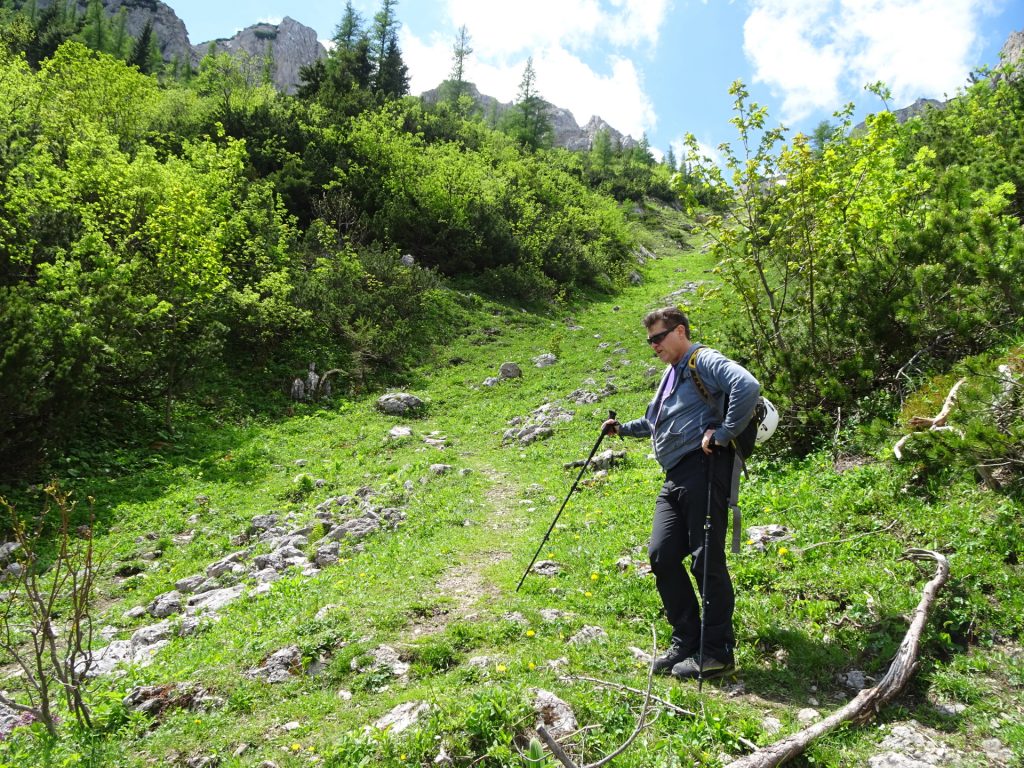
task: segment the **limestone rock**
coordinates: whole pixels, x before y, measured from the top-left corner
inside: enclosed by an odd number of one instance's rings
[[[591,642],[607,640],[608,636],[606,632],[603,628],[595,626],[585,626],[568,641],[572,644],[577,645]]]
[[[545,353],[533,358],[534,365],[538,368],[545,368],[554,365],[557,361],[557,356],[551,353]]]
[[[510,379],[522,377],[522,371],[518,364],[511,362],[504,362],[499,369],[499,375],[501,379]]]
[[[300,82],[300,69],[327,57],[327,51],[317,38],[316,31],[286,16],[279,24],[257,23],[242,30],[229,39],[221,39],[196,45],[193,50],[195,59],[199,60],[212,49],[218,54],[245,55],[251,59],[256,71],[261,71],[268,56],[273,63],[273,84],[282,93],[293,94]]]
[[[262,679],[271,684],[284,682],[301,673],[302,667],[302,654],[298,646],[288,646],[273,653],[259,666],[246,671],[247,676],[256,679]]]
[[[163,618],[182,611],[183,595],[176,590],[159,595],[150,603],[147,610],[154,618]]]
[[[392,734],[401,733],[417,723],[423,716],[430,712],[431,707],[429,703],[420,701],[412,701],[397,706],[374,723],[374,727],[380,730],[386,730]]]
[[[395,415],[400,415],[419,410],[423,405],[423,401],[419,398],[408,393],[390,393],[378,398],[377,405],[378,409],[388,414]]]
[[[551,692],[541,689],[537,689],[533,706],[538,718],[536,726],[544,726],[555,740],[563,739],[577,731],[578,725],[574,713],[568,704]]]

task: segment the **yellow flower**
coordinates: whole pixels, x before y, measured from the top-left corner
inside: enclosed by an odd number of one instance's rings
[[[502,664],[498,664],[496,667],[496,671],[499,672],[503,672],[507,671],[507,669],[506,665]]]
[[[778,550],[778,555],[782,557],[783,557],[788,554],[789,550],[785,547],[780,547]]]
[[[291,749],[293,752],[297,752],[301,750],[302,748],[300,744],[296,742],[291,745]]]
[[[593,592],[587,591],[583,594],[585,594],[585,597],[589,598],[593,596],[592,593]]]
[[[531,661],[531,662],[528,663],[528,667],[531,671],[536,669],[536,667],[535,663]]]
[[[596,581],[599,579],[599,575],[597,573],[593,573],[589,576],[592,581]]]
[[[528,637],[534,637],[536,633],[535,632],[534,630],[530,629],[531,630],[527,630],[526,635]]]

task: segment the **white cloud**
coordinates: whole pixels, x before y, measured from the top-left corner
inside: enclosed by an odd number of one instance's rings
[[[452,31],[447,37],[422,40],[403,27],[401,44],[403,57],[409,67],[413,94],[436,87],[451,72],[454,29],[466,25],[474,52],[466,63],[466,79],[475,83],[481,92],[508,103],[515,99],[527,56],[533,56],[538,90],[547,101],[570,110],[579,123],[584,124],[596,113],[618,130],[638,138],[656,125],[657,118],[651,101],[644,91],[642,74],[630,56],[638,51],[643,55],[656,45],[672,0],[520,0],[514,4],[483,3],[478,0],[447,0],[447,14]]]
[[[981,16],[991,9],[991,0],[752,0],[752,10],[744,26],[744,49],[754,68],[754,81],[765,83],[783,97],[783,121],[799,120],[817,109],[834,109],[855,98],[866,83],[882,80],[892,89],[897,107],[921,97],[941,98],[963,84],[967,74],[977,62],[971,60],[979,42]]]

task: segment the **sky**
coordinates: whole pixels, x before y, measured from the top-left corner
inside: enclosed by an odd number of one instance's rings
[[[414,95],[435,87],[451,73],[453,43],[459,26],[466,25],[472,50],[464,76],[483,92],[507,103],[515,100],[527,57],[533,57],[538,92],[547,101],[570,110],[581,126],[597,114],[618,130],[639,139],[644,133],[657,157],[670,147],[682,158],[682,137],[691,132],[713,158],[721,141],[735,141],[729,85],[738,78],[746,84],[753,100],[769,108],[769,123],[808,133],[850,101],[856,105],[856,120],[885,107],[864,85],[883,80],[893,93],[891,108],[906,106],[921,97],[943,99],[953,96],[976,67],[998,65],[1000,48],[1012,31],[1024,31],[1024,0],[515,0],[399,0],[400,45]],[[232,35],[238,30],[260,21],[278,22],[285,14],[310,27],[326,42],[332,37],[343,12],[344,0],[252,0],[243,4],[187,0],[166,0],[186,24],[192,44]],[[353,5],[369,25],[381,0],[353,0]]]

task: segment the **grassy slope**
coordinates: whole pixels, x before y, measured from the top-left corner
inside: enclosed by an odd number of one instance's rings
[[[588,480],[572,498],[544,553],[564,566],[557,578],[529,577],[519,594],[514,587],[576,475],[562,463],[587,456],[609,407],[626,419],[640,413],[656,382],[638,318],[686,282],[713,278],[701,250],[678,248],[680,216],[659,210],[644,237],[660,258],[647,266],[645,284],[550,318],[486,305],[477,326],[412,378],[407,389],[429,401],[427,415],[413,420],[385,416],[374,410],[372,397],[299,412],[282,422],[209,426],[130,477],[87,484],[107,531],[98,543],[108,554],[104,619],[124,637],[153,619],[126,620],[123,611],[148,601],[235,548],[228,541],[258,513],[291,512],[304,521],[322,499],[369,486],[408,515],[396,531],[376,534],[313,579],[283,578],[266,595],[243,598],[223,611],[223,620],[158,652],[155,663],[99,685],[110,692],[110,732],[92,746],[96,765],[144,766],[216,754],[224,765],[404,765],[431,764],[442,743],[459,764],[522,765],[513,741],[532,726],[532,688],[551,690],[571,704],[581,725],[596,726],[573,740],[580,760],[593,761],[622,741],[632,728],[637,700],[559,675],[588,675],[643,688],[646,672],[627,647],[650,648],[653,622],[663,643],[667,632],[651,577],[616,564],[624,557],[643,563],[652,498],[660,478],[644,441],[611,443],[628,457],[604,479]],[[876,675],[886,667],[927,576],[898,557],[907,546],[937,547],[949,553],[954,573],[925,638],[924,662],[911,690],[882,720],[917,719],[945,732],[950,746],[970,752],[992,735],[1009,744],[1024,742],[1020,697],[1024,663],[1007,638],[1019,636],[1024,608],[1021,586],[1019,511],[965,479],[943,488],[915,484],[911,469],[893,464],[881,446],[840,474],[826,452],[801,461],[761,460],[744,488],[745,524],[782,523],[795,533],[786,544],[729,556],[738,592],[738,663],[742,685],[710,685],[700,699],[694,687],[659,678],[654,692],[703,715],[692,719],[663,716],[616,766],[715,764],[721,755],[742,753],[738,738],[769,743],[762,719],[770,713],[789,731],[799,728],[795,713],[814,702],[828,711],[850,698],[835,676],[855,668]],[[196,680],[227,703],[210,711],[121,720],[117,700],[134,684]],[[526,447],[501,445],[509,420],[555,400],[576,414],[549,439]],[[323,673],[272,686],[242,676],[271,653],[291,643],[327,665]],[[880,730],[866,726],[823,739],[809,754],[818,765],[859,764],[879,750]],[[419,728],[396,736],[362,730],[399,703],[423,700],[435,706]],[[352,668],[381,643],[395,647],[412,666],[407,681]],[[699,340],[730,350],[714,329],[722,302],[694,300],[690,308]],[[141,575],[118,581],[108,571],[156,547],[165,554]],[[619,391],[594,405],[575,405],[564,398],[576,388],[598,391],[609,382]],[[491,388],[479,385],[506,360],[519,362],[525,375]],[[572,646],[567,639],[587,625],[604,628],[608,641]],[[0,760],[31,765],[39,755],[16,757],[24,738],[0,747]],[[932,700],[963,702],[968,709],[955,719],[936,713]],[[300,472],[327,482],[306,496],[294,493]],[[529,361],[545,351],[558,354],[558,364],[539,370]],[[437,461],[472,471],[435,476],[428,468]],[[386,436],[395,424],[411,425],[414,436],[395,441]],[[422,442],[431,432],[448,438],[443,451]],[[865,534],[862,538],[800,551],[812,544]],[[553,623],[541,619],[545,607],[566,612]],[[176,544],[173,537],[194,530],[192,542]],[[339,606],[324,619],[314,617],[327,604]],[[966,636],[983,644],[964,653]],[[567,314],[584,329],[570,331]],[[557,672],[547,662],[565,658]]]

